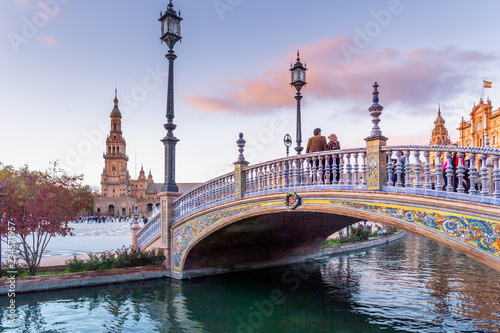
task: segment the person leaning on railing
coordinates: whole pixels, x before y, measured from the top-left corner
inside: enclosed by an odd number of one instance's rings
[[[329,151],[336,150],[340,150],[341,148],[340,142],[338,140],[336,135],[331,133],[328,137],[329,141],[326,146],[326,150]],[[340,162],[340,156],[336,154],[336,182],[338,182],[340,178],[339,166]],[[331,156],[329,161],[329,165],[333,167],[333,156]],[[333,171],[330,177],[330,182],[334,181],[333,180]]]

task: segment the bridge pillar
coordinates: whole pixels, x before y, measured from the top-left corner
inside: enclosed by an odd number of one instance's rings
[[[239,154],[238,161],[234,162],[235,168],[235,198],[240,199],[244,197],[246,190],[246,171],[243,169],[250,164],[246,161],[243,155],[244,147],[246,142],[243,138],[243,133],[239,133],[239,138],[236,142],[239,148],[240,156]]]
[[[387,138],[383,137],[370,137],[365,139],[367,143],[367,190],[381,190],[382,186],[387,186],[387,154],[381,151],[381,147],[386,146]]]
[[[137,249],[139,249],[138,244],[138,239],[137,235],[139,231],[140,229],[141,231],[141,227],[138,222],[134,222],[131,227],[131,247]]]
[[[172,247],[171,226],[174,220],[174,212],[173,201],[177,199],[182,193],[176,192],[162,192],[158,194],[160,199],[161,207],[161,247],[163,248],[165,257],[166,257],[165,264],[167,270],[171,270],[171,259]]]
[[[382,114],[383,108],[379,103],[379,93],[377,88],[379,86],[376,81],[372,88],[374,88],[373,95],[373,103],[369,110],[372,117],[372,122],[374,125],[372,129],[370,137],[366,138],[367,146],[367,189],[372,190],[379,191],[382,187],[387,185],[387,161],[388,155],[381,151],[381,147],[386,146],[387,138],[383,136],[381,131],[378,125],[380,121],[379,116]]]

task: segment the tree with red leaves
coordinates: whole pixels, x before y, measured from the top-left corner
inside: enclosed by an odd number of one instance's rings
[[[4,166],[0,163],[0,181],[4,186],[2,202],[2,213],[0,223],[0,230],[2,235],[15,235],[18,244],[17,251],[20,258],[24,260],[27,265],[31,275],[36,275],[43,254],[52,237],[61,236],[72,236],[72,229],[68,226],[69,221],[76,219],[79,212],[91,209],[93,202],[93,194],[89,187],[80,185],[84,175],[70,176],[63,171],[61,175],[47,172],[31,171],[25,166],[16,171],[12,166]]]

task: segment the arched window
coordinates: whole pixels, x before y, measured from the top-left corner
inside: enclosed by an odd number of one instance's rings
[[[477,130],[478,132],[482,130],[483,128],[483,122],[481,121],[480,120],[477,124],[476,128],[476,132]]]
[[[114,123],[113,125],[115,132],[117,127],[116,124],[116,123]]]

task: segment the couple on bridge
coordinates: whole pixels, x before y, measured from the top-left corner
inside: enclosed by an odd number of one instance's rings
[[[321,135],[321,128],[316,128],[313,132],[314,136],[309,138],[306,148],[306,153],[335,150],[340,150],[341,148],[340,143],[337,138],[336,134],[330,134],[328,137],[329,141],[327,144],[326,137]],[[338,166],[340,165],[340,158],[338,154],[336,157],[336,161],[335,165]],[[336,181],[339,182],[340,175],[339,170],[336,170]],[[330,157],[329,165],[333,165],[333,157]],[[333,179],[333,172],[330,177],[330,181],[334,180]],[[318,167],[319,161],[316,161],[316,167]]]

